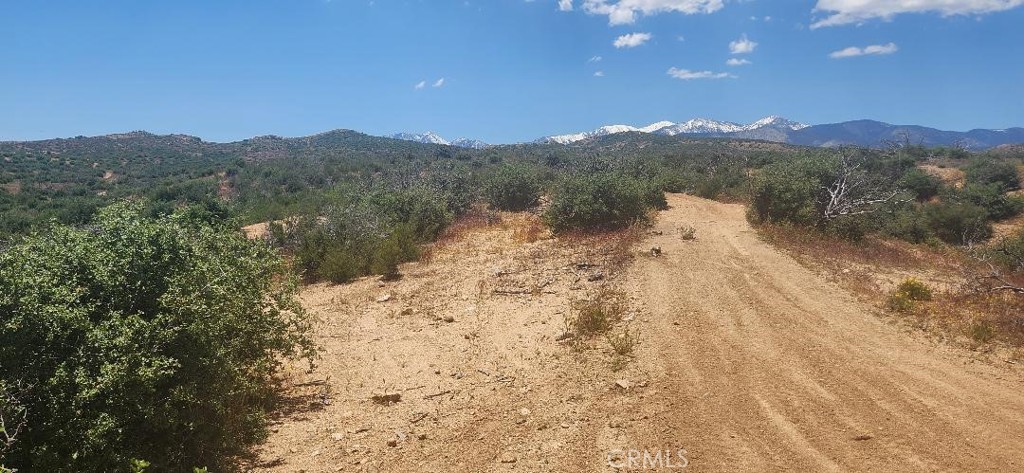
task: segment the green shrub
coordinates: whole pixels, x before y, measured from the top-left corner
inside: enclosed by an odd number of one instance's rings
[[[833,180],[833,171],[830,163],[818,157],[812,157],[778,163],[767,167],[754,179],[752,186],[751,204],[747,216],[755,223],[781,223],[788,222],[806,226],[813,226],[819,224],[821,219],[818,203],[824,185]]]
[[[144,218],[141,204],[120,204],[101,210],[91,225],[82,229],[59,226],[28,237],[0,255],[0,390],[18,389],[17,400],[26,413],[27,427],[4,457],[5,466],[23,471],[71,472],[84,471],[130,471],[133,465],[149,465],[149,471],[183,471],[200,464],[226,470],[227,458],[243,453],[264,435],[264,414],[273,396],[269,381],[284,356],[315,356],[309,333],[309,318],[296,301],[297,285],[285,276],[282,259],[264,243],[247,241],[241,233],[188,217],[186,212],[158,218]]]
[[[1020,177],[1015,163],[1011,161],[1003,159],[980,158],[973,161],[965,170],[966,177],[968,182],[985,185],[991,184],[995,184],[999,186],[1004,190],[1015,190],[1020,188]]]
[[[915,167],[907,171],[898,182],[898,186],[911,192],[918,201],[926,201],[938,195],[943,186],[941,180]]]
[[[603,172],[592,174],[581,174],[569,177],[562,183],[545,215],[546,222],[556,233],[572,229],[609,229],[620,228],[645,219],[648,209],[666,205],[664,195],[653,182],[640,180],[621,173]]]
[[[482,192],[484,199],[494,209],[512,211],[522,211],[537,205],[541,192],[541,187],[534,171],[526,166],[505,164],[499,167],[484,181]]]
[[[889,298],[889,307],[893,310],[899,312],[908,312],[914,308],[916,302],[932,300],[932,291],[926,284],[914,278],[907,278],[898,285]]]
[[[984,209],[989,219],[998,221],[1018,215],[1022,210],[1022,202],[1017,199],[1012,199],[1005,194],[1003,188],[1000,184],[968,184],[958,191],[949,193],[946,199],[956,202],[965,202],[975,205]]]
[[[934,235],[928,221],[919,209],[913,208],[909,208],[893,215],[885,224],[884,232],[889,235],[912,243],[922,243],[934,237]]]
[[[984,208],[968,203],[942,203],[925,206],[924,211],[924,216],[932,233],[946,243],[959,245],[974,241],[982,241],[988,239],[992,234],[992,227],[988,220],[988,214]]]
[[[933,294],[931,289],[925,284],[915,278],[907,278],[898,285],[896,289],[897,292],[904,294],[911,300],[916,301],[926,301],[931,300]]]

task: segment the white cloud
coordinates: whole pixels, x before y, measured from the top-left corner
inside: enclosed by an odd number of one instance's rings
[[[752,53],[759,44],[748,39],[746,35],[743,35],[740,39],[730,42],[729,47],[731,54],[745,54]]]
[[[588,61],[588,63],[593,63],[600,62],[604,59],[603,58],[602,56],[592,56]]]
[[[445,78],[440,78],[432,84],[432,87],[437,88],[438,88],[442,87],[445,83]]]
[[[832,58],[845,58],[869,55],[886,55],[896,53],[899,49],[895,43],[890,43],[883,45],[870,45],[862,48],[858,47],[850,47],[830,53],[829,56]]]
[[[724,0],[583,0],[582,7],[589,14],[608,15],[610,25],[617,25],[632,24],[636,21],[638,14],[647,15],[652,15],[669,12],[676,12],[690,15],[702,13],[707,14],[715,12],[724,7]]]
[[[710,71],[694,71],[672,67],[668,70],[667,74],[676,79],[685,80],[708,79],[715,79],[736,78],[736,76],[728,73],[717,73]]]
[[[632,33],[620,36],[612,44],[617,48],[631,48],[639,46],[649,41],[653,36],[649,33]]]
[[[730,66],[740,66],[752,64],[751,61],[745,59],[731,58],[730,59],[726,61],[726,64]]]
[[[603,71],[597,71],[593,74],[594,76],[595,77],[604,77],[605,75]]]
[[[961,15],[978,15],[1007,10],[1024,5],[1024,0],[818,0],[813,12],[829,15],[811,24],[812,29],[823,27],[859,23],[873,19],[890,20],[898,14],[936,12],[944,16]]]
[[[420,90],[426,87],[427,84],[426,81],[421,81],[415,85],[414,88],[416,90]]]
[[[573,10],[573,4],[572,0],[559,0],[558,2],[559,10],[562,11],[569,11]]]

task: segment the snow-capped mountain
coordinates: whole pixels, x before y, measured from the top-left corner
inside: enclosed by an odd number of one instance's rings
[[[451,143],[433,132],[428,131],[423,133],[399,133],[389,136],[392,138],[402,140],[419,142],[420,143],[433,144],[450,145]]]
[[[451,142],[451,145],[457,147],[475,149],[484,149],[492,146],[482,141],[473,139],[465,138],[459,138]]]
[[[737,132],[742,130],[743,126],[735,123],[699,118],[658,129],[655,133],[671,136],[682,134],[720,134]]]
[[[447,145],[465,148],[478,149],[482,149],[491,146],[483,141],[466,138],[460,138],[450,142],[444,138],[432,132],[428,131],[423,133],[397,133],[390,136],[390,138],[427,144],[432,144]]]
[[[743,130],[755,130],[766,127],[772,127],[783,128],[795,131],[808,127],[809,125],[804,124],[787,119],[783,117],[772,115],[759,120],[743,127]]]
[[[720,136],[743,135],[747,138],[774,137],[788,131],[800,130],[808,126],[779,116],[769,116],[747,125],[701,118],[693,119],[680,123],[662,121],[643,127],[637,127],[626,125],[614,125],[604,126],[592,131],[570,134],[549,136],[537,140],[537,142],[567,144],[583,140],[617,133],[630,132],[651,133],[670,136],[685,135]]]

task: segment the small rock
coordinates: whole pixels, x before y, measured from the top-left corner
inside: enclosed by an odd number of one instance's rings
[[[374,403],[382,405],[391,405],[397,403],[401,401],[401,393],[394,393],[390,394],[377,394],[372,396],[371,398]]]
[[[571,426],[570,424],[566,423],[561,423],[560,426],[561,428],[566,429],[570,428]]]
[[[520,414],[523,416],[528,416],[532,413],[531,412],[528,408],[523,408],[520,410]]]
[[[516,463],[517,462],[517,458],[511,455],[504,455],[500,458],[500,462],[506,464]]]
[[[624,390],[628,390],[632,387],[632,383],[628,380],[620,379],[615,382],[615,385]]]
[[[858,441],[864,441],[872,439],[874,437],[871,435],[861,435],[854,437],[853,440]]]
[[[401,315],[404,316],[408,316],[413,315],[414,311],[412,308],[406,308],[401,311]]]
[[[392,295],[390,294],[383,294],[376,299],[376,302],[381,303],[387,302],[388,301],[392,299]]]
[[[386,286],[385,282],[383,281],[378,281],[377,284],[378,287],[382,288]]]
[[[606,277],[605,276],[603,272],[598,271],[591,274],[587,277],[588,282],[593,282],[602,280]]]
[[[331,436],[332,440],[336,441],[340,441],[344,439],[344,434],[340,432],[336,432],[331,434]]]
[[[387,441],[387,446],[392,447],[397,447],[398,443],[397,439],[391,439]]]
[[[442,320],[447,323],[453,323],[455,322],[455,318],[453,316],[449,315],[448,316],[444,316]]]

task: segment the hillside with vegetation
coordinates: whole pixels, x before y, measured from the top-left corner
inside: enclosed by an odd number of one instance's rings
[[[607,393],[652,393],[659,406],[677,402],[663,393],[685,390],[671,375],[692,346],[744,358],[741,368],[772,362],[774,377],[787,377],[786,367],[811,366],[848,394],[862,378],[933,390],[946,406],[958,401],[953,391],[897,372],[870,344],[879,339],[902,357],[943,372],[956,365],[878,325],[879,315],[958,348],[1017,362],[1024,344],[1024,196],[1021,192],[1022,153],[1010,146],[983,153],[896,143],[885,149],[800,147],[762,141],[620,133],[566,144],[528,144],[469,149],[335,131],[302,138],[261,137],[228,144],[139,132],[101,137],[0,143],[0,314],[0,466],[21,471],[188,471],[323,469],[347,462],[412,466],[406,449],[437,459],[468,428],[485,441],[458,471],[477,471],[514,463],[555,440],[578,452],[605,435],[659,441],[631,418],[598,425],[580,412],[615,412]],[[704,417],[785,434],[768,415],[731,420],[720,412],[755,412],[765,401],[782,405],[795,398],[748,370],[767,400],[737,397]],[[847,467],[864,453],[831,440],[824,412],[812,425],[812,440]],[[943,465],[1005,466],[994,452],[983,465],[959,460],[954,446],[914,440],[915,451]],[[839,351],[781,360],[771,345],[754,343],[738,355],[722,347],[738,342],[736,330],[779,345],[787,353],[811,353],[823,345]],[[962,374],[956,383],[980,385],[1012,406],[1019,400],[1006,384]],[[846,365],[841,376],[831,372],[844,349],[874,360],[874,368]],[[723,389],[728,381],[714,365],[700,365],[702,389]],[[495,438],[508,430],[482,422],[486,417],[519,426],[515,447]],[[653,334],[674,332],[684,325],[694,334],[683,348]],[[879,405],[864,405],[846,417],[881,423]],[[710,329],[724,306],[737,316],[724,330]],[[955,439],[975,433],[952,425],[941,432]],[[569,405],[559,390],[566,380],[576,380]],[[829,309],[843,312],[841,325],[822,317]],[[866,343],[848,339],[848,330],[871,334]],[[884,398],[906,404],[891,385]],[[1010,433],[1014,425],[992,423],[991,429]],[[858,438],[876,436],[853,422]],[[812,458],[799,464],[811,470],[823,464]],[[668,419],[692,430],[691,418]],[[443,401],[461,407],[445,414]],[[350,445],[334,451],[328,441]]]

